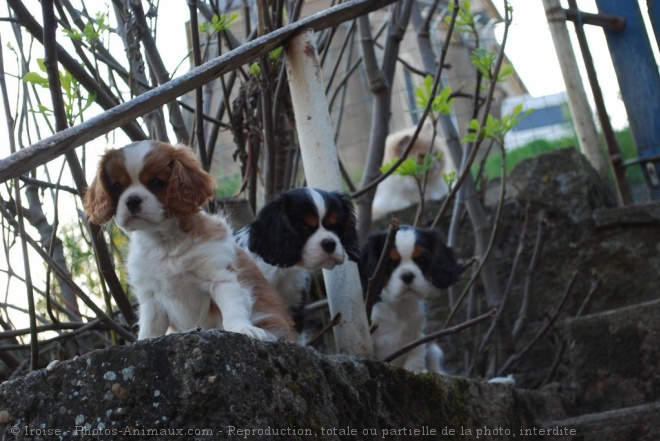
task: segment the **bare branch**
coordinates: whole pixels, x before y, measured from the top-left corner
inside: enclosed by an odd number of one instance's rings
[[[341,319],[341,313],[337,313],[333,318],[330,323],[319,332],[320,333],[305,344],[307,346],[313,346],[319,342],[323,336],[333,329],[336,326],[340,323]]]
[[[38,366],[39,343],[37,338],[36,323],[36,317],[33,284],[32,282],[29,258],[27,250],[27,238],[21,204],[20,182],[18,178],[14,178],[14,190],[16,202],[17,214],[17,219],[16,228],[21,239],[21,249],[23,257],[23,263],[25,271],[25,282],[29,314],[30,334],[30,346],[31,350],[30,365],[30,370],[36,370]],[[15,152],[16,150],[15,140],[13,134],[13,125],[4,73],[4,59],[0,50],[0,72],[2,72],[0,79],[0,88],[2,92],[3,100],[3,105],[6,115],[8,127],[10,151]],[[2,47],[2,39],[0,34],[0,47]]]
[[[136,118],[163,105],[192,90],[200,84],[206,83],[280,46],[288,39],[302,30],[307,28],[317,31],[336,24],[368,13],[393,2],[395,0],[352,0],[311,15],[243,45],[222,56],[209,61],[195,69],[131,100],[117,105],[113,108],[85,122],[53,135],[15,153],[7,158],[0,160],[0,182],[4,182],[46,163],[69,149],[77,147],[95,138],[132,121]],[[13,5],[20,4],[20,0],[8,0]]]
[[[549,315],[544,325],[537,333],[531,341],[518,353],[514,354],[502,365],[498,371],[498,376],[504,375],[516,366],[519,361],[523,358],[548,330],[552,325],[561,311],[566,300],[571,291],[578,274],[578,271],[574,271],[568,284],[561,298],[553,311]]]
[[[204,121],[203,88],[201,85],[195,89],[195,101],[196,105],[195,118],[195,131],[197,143],[197,149],[203,169],[209,171],[211,165],[208,160],[207,154],[206,139],[204,131]],[[197,0],[187,0],[190,13],[190,29],[192,37],[192,48],[195,67],[202,65],[202,60],[197,13]]]
[[[128,341],[135,341],[135,336],[127,331],[106,314],[85,294],[83,290],[72,281],[62,277],[75,292],[78,297],[96,314],[98,318],[110,328],[118,332],[124,338]],[[47,252],[42,249],[37,242],[27,235],[23,235],[26,241],[40,256],[49,267],[59,276],[64,276],[64,271],[50,256]],[[0,205],[0,213],[16,231],[19,225],[13,220],[11,215],[4,206]]]
[[[119,104],[108,94],[106,90],[102,89],[93,77],[86,72],[76,59],[70,56],[64,48],[58,44],[57,49],[58,60],[65,68],[69,72],[74,76],[87,91],[96,94],[96,103],[100,105],[104,110],[108,111]],[[18,22],[34,37],[43,45],[45,43],[43,39],[43,29],[34,18],[32,13],[27,9],[21,0],[7,0],[8,5],[14,10]],[[122,120],[121,124],[117,124],[113,128],[121,127],[132,140],[143,140],[147,137],[133,119]],[[15,176],[2,179],[3,182],[8,179]]]
[[[394,244],[396,234],[399,229],[399,222],[396,217],[392,217],[384,245],[375,270],[373,275],[369,277],[366,290],[366,308],[367,318],[371,324],[371,316],[374,303],[383,279],[389,258],[390,252]]]
[[[394,360],[409,351],[421,345],[448,335],[456,333],[473,326],[495,316],[496,310],[494,309],[487,313],[453,327],[434,332],[405,346],[392,354],[384,358],[383,361],[388,362]]]
[[[502,301],[495,317],[493,321],[483,337],[476,352],[473,357],[473,361],[469,369],[468,374],[472,373],[478,361],[486,346],[490,340],[498,322],[501,318],[506,308],[507,301],[512,287],[514,279],[524,247],[524,242],[527,236],[529,221],[530,204],[528,202],[525,207],[525,212],[522,230],[520,235],[516,252],[512,263],[508,280],[502,297]]]
[[[542,210],[539,214],[537,232],[535,244],[526,275],[523,297],[515,324],[512,333],[514,340],[520,337],[526,326],[530,299],[534,280],[545,241],[545,232],[544,228],[546,223],[546,218],[545,214]]]

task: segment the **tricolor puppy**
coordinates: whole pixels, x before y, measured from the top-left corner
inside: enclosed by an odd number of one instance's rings
[[[440,200],[445,197],[449,189],[443,178],[443,173],[456,169],[448,154],[448,150],[440,132],[433,138],[433,126],[431,121],[427,118],[407,158],[413,158],[419,161],[428,153],[435,154],[442,152],[443,154],[428,172],[424,197],[425,201],[434,200]],[[372,205],[372,219],[379,219],[390,213],[404,209],[420,201],[419,189],[415,180],[412,176],[407,176],[392,174],[377,186]],[[386,138],[383,164],[389,164],[393,159],[401,157],[416,130],[417,126],[413,126],[393,133]]]
[[[408,344],[423,337],[426,323],[426,298],[455,283],[458,277],[460,267],[451,249],[447,247],[436,230],[428,230],[403,226],[396,233],[394,244],[387,258],[387,264],[384,279],[377,287],[378,297],[373,306],[372,315],[372,323],[377,326],[372,336],[376,357],[382,360]],[[420,346],[397,358],[392,363],[412,371],[423,371],[442,372],[443,355],[439,346],[433,343]],[[366,292],[368,280],[372,277],[385,244],[387,233],[381,232],[370,235],[365,245],[359,267],[363,288]]]
[[[280,294],[291,311],[295,312],[304,303],[310,280],[309,271],[323,268],[331,269],[348,259],[354,261],[359,260],[359,249],[357,245],[356,218],[352,204],[347,195],[337,192],[330,192],[313,188],[298,188],[282,193],[263,207],[258,213],[255,220],[237,233],[237,240],[240,245],[251,252],[262,272]],[[296,317],[297,324],[300,325],[300,317]]]
[[[207,214],[200,207],[214,195],[214,178],[202,169],[193,152],[185,146],[174,146],[156,141],[143,141],[130,144],[120,149],[106,151],[99,163],[97,173],[85,196],[84,205],[91,223],[103,224],[114,218],[117,224],[130,238],[126,267],[129,281],[139,302],[139,339],[161,336],[168,330],[185,331],[198,327],[223,329],[244,334],[261,340],[288,339],[292,337],[291,324],[282,301],[265,279],[249,256],[235,243],[232,232],[223,217]]]

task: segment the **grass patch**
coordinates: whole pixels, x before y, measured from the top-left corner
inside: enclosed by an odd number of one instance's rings
[[[506,151],[506,172],[508,175],[514,167],[523,160],[528,158],[533,157],[559,149],[569,147],[579,148],[579,144],[576,136],[563,138],[553,141],[542,139],[535,140],[518,148]],[[630,130],[627,128],[623,130],[615,132],[616,137],[624,159],[629,159],[637,156],[636,148]],[[487,158],[484,167],[484,173],[490,179],[501,177],[501,161],[502,157],[498,150],[494,150]],[[631,179],[638,174],[641,176],[641,171],[637,172],[631,168],[627,174]],[[478,171],[480,164],[473,165],[473,174]],[[601,135],[601,145],[605,145]]]

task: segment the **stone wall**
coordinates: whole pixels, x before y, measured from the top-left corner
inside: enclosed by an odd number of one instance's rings
[[[426,374],[415,375],[382,363],[343,356],[324,356],[311,349],[288,343],[266,343],[223,331],[203,331],[166,336],[125,346],[103,349],[54,365],[0,385],[0,431],[3,439],[51,440],[60,437],[67,440],[92,439],[146,439],[151,434],[161,434],[150,439],[245,439],[297,439],[301,440],[378,439],[474,439],[478,429],[482,431],[480,439],[503,439],[492,434],[493,430],[515,431],[536,426],[522,396],[508,386]]]

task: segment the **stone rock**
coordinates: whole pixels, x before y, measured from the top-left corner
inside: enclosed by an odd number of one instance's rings
[[[64,439],[146,439],[190,440],[201,439],[271,439],[384,439],[473,439],[480,429],[482,439],[504,439],[493,435],[493,430],[514,431],[535,426],[534,418],[526,407],[526,401],[511,387],[431,374],[414,374],[382,363],[345,356],[324,356],[311,349],[288,343],[266,343],[223,331],[204,331],[170,335],[125,346],[102,349],[4,383],[0,387],[0,411],[7,421],[0,428],[2,439]],[[472,436],[464,436],[469,428]]]
[[[585,415],[558,421],[551,421],[543,424],[543,428],[551,431],[555,428],[569,428],[575,430],[577,435],[573,438],[568,438],[564,435],[546,435],[546,441],[563,441],[567,439],[577,439],[584,441],[622,440],[655,440],[660,439],[660,403],[652,403],[650,404]]]
[[[630,206],[607,209],[599,209],[594,211],[593,216],[596,228],[602,230],[614,228],[631,227],[660,227],[660,202],[650,203]]]
[[[615,409],[622,407],[631,407],[655,401],[660,401],[660,323],[657,318],[660,314],[660,299],[614,310],[568,320],[564,326],[569,344],[569,356],[572,376],[579,386],[579,391],[576,401],[583,412],[597,412]]]
[[[548,209],[575,224],[586,221],[590,221],[594,210],[605,207],[615,207],[615,201],[607,185],[583,155],[574,148],[565,148],[522,161],[512,170],[508,179],[509,183],[519,190],[520,196],[533,204],[539,209]]]

